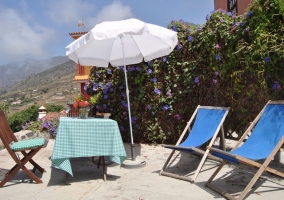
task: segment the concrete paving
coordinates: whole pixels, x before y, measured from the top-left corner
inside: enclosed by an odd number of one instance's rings
[[[40,151],[34,158],[47,171],[41,177],[43,184],[31,183],[27,176],[21,171],[17,173],[15,177],[2,188],[0,188],[0,200],[34,200],[39,199],[43,200],[54,199],[82,200],[105,199],[136,200],[166,200],[187,199],[198,200],[223,199],[222,197],[208,188],[204,187],[206,181],[216,168],[216,161],[207,160],[195,183],[192,183],[181,180],[159,175],[159,172],[165,162],[171,151],[158,145],[153,145],[141,144],[138,154],[140,158],[144,159],[146,163],[145,167],[133,169],[129,169],[123,168],[115,164],[110,164],[107,169],[107,181],[103,182],[103,176],[102,169],[97,167],[91,162],[91,158],[79,158],[71,160],[74,177],[69,177],[69,185],[65,185],[65,172],[52,168],[50,159],[54,143],[54,140],[50,140],[48,146]],[[220,174],[214,183],[223,188],[237,195],[245,186],[255,170],[244,166],[227,166]],[[284,180],[278,177],[264,173],[253,188],[247,198],[252,200],[283,199],[284,193]],[[199,161],[196,157],[191,155],[177,152],[174,156],[174,160],[166,171],[184,175],[192,175]],[[0,151],[0,180],[2,180],[4,175],[14,163],[5,149]],[[284,166],[281,162],[273,161],[272,165],[283,172]]]

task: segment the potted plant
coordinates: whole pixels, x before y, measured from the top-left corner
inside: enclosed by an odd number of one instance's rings
[[[84,93],[84,94],[79,95],[75,97],[75,102],[73,103],[73,107],[75,108],[79,108],[79,118],[80,118],[84,119],[88,117],[89,113],[89,112],[91,108],[97,101],[99,97],[99,94],[94,95],[90,96],[88,94]]]

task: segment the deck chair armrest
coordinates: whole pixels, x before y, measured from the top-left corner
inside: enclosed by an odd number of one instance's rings
[[[236,158],[235,157],[237,156],[234,155],[219,149],[213,147],[207,146],[207,149],[211,150],[209,151],[214,151],[221,154],[228,156]]]

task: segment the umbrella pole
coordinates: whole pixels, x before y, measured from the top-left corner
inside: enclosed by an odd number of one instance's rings
[[[127,72],[125,62],[124,45],[123,36],[121,36],[122,51],[123,55],[124,67],[125,80],[126,86],[126,90],[127,100],[128,110],[129,124],[130,128],[131,144],[131,157],[132,161],[135,161],[134,152],[133,150],[135,145],[134,146],[133,138],[132,127],[131,112],[129,94],[128,84],[127,77]]]

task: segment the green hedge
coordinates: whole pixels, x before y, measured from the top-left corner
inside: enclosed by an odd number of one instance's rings
[[[221,10],[215,11],[206,16],[207,22],[203,26],[196,29],[183,20],[172,21],[168,28],[178,32],[179,44],[169,56],[157,59],[150,62],[127,66],[127,72],[129,85],[134,137],[135,142],[175,143],[179,137],[197,105],[218,106],[231,107],[230,113],[225,122],[225,133],[236,131],[239,137],[269,99],[275,100],[284,98],[281,88],[283,84],[284,55],[283,30],[284,4],[282,0],[255,0],[253,4],[243,16],[236,16]],[[106,69],[93,67],[90,82],[85,85],[89,94],[102,93],[101,97],[95,109],[106,112],[111,112],[114,119],[118,121],[124,141],[130,141],[124,75],[122,68],[116,68],[110,67]]]

